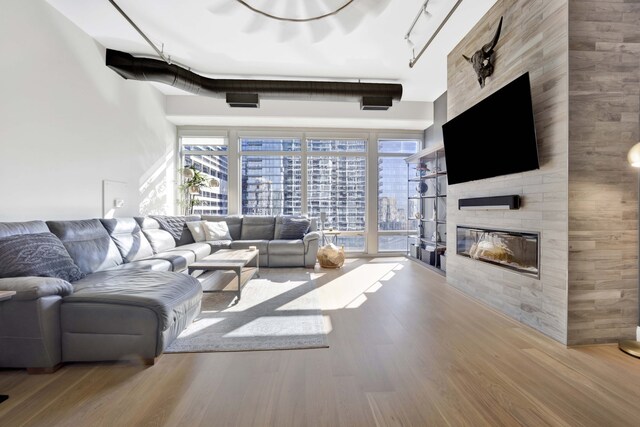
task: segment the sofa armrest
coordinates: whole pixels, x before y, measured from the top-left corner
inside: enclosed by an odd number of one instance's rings
[[[320,232],[315,231],[311,231],[304,235],[303,240],[305,247],[305,252],[307,251],[310,243],[311,242],[315,240],[319,240],[321,236]]]
[[[321,233],[314,231],[308,233],[303,237],[304,249],[305,250],[304,257],[304,263],[305,267],[310,268],[314,268],[316,261],[316,256],[318,251],[320,240]]]
[[[42,297],[53,296],[58,296],[63,297],[73,293],[73,286],[68,282],[62,279],[46,277],[17,277],[13,278],[0,278],[0,290],[11,291],[17,292],[12,298],[14,300],[35,300]]]

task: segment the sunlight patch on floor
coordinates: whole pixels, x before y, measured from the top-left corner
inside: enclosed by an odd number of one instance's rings
[[[408,260],[404,257],[399,256],[401,257],[380,257],[371,259],[369,262],[376,263],[394,263],[405,262]]]
[[[266,336],[293,336],[316,335],[313,329],[304,326],[313,320],[313,315],[306,316],[304,315],[296,315],[294,316],[264,316],[258,317],[236,328],[223,336],[229,338]]]
[[[331,318],[329,315],[323,315],[323,324],[325,333],[329,334],[330,333],[334,330],[333,329]]]
[[[180,335],[183,337],[189,336],[199,332],[225,320],[224,318],[217,318],[213,319],[201,319],[194,322],[189,326],[188,330],[186,330]]]
[[[367,300],[367,297],[363,294],[359,294],[355,299],[345,306],[345,308],[349,309],[358,308]]]
[[[393,271],[397,264],[393,262],[385,263],[368,263],[357,267],[352,270],[345,273],[326,283],[320,280],[314,292],[318,293],[321,303],[322,310],[332,310],[345,308],[349,305],[352,309],[356,303],[362,304],[364,301],[359,297],[370,289],[374,289],[373,292],[381,288],[380,280]]]
[[[392,279],[395,275],[396,274],[392,270],[380,279],[382,281],[388,281]]]
[[[380,289],[382,288],[382,284],[378,281],[379,282],[374,283],[371,287],[366,290],[365,289],[365,293],[374,293]]]

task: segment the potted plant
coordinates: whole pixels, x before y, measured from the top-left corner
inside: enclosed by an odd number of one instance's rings
[[[187,215],[193,214],[194,206],[201,204],[201,200],[196,197],[201,193],[203,188],[216,188],[220,186],[220,182],[217,178],[208,176],[198,170],[193,166],[188,166],[181,170],[183,181],[179,188],[182,194],[182,199],[180,203],[184,210],[184,214]]]

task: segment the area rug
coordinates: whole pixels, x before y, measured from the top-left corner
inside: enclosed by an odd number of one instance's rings
[[[294,349],[322,348],[328,346],[319,299],[315,292],[315,284],[308,270],[302,269],[261,269],[261,278],[250,280],[242,290],[242,297],[238,303],[234,305],[235,292],[205,293],[203,297],[202,312],[194,322],[166,349],[164,353],[179,353]]]

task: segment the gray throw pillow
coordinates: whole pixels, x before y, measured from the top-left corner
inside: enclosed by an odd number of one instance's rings
[[[69,282],[73,282],[82,279],[84,275],[72,259],[62,243],[53,233],[44,233],[17,235],[0,238],[0,278],[37,276],[35,277],[52,277],[62,279]]]
[[[293,240],[302,239],[309,229],[310,225],[310,220],[306,218],[297,218],[283,217],[281,226],[279,230],[279,236],[274,237],[279,240]]]
[[[200,220],[200,216],[178,216],[156,215],[149,216],[156,220],[162,229],[170,233],[174,239],[177,246],[194,243],[195,241],[187,226],[186,222]]]
[[[169,232],[176,241],[180,240],[186,223],[186,218],[177,216],[161,216],[151,215],[150,217],[154,219],[159,223],[161,228],[166,231]]]

